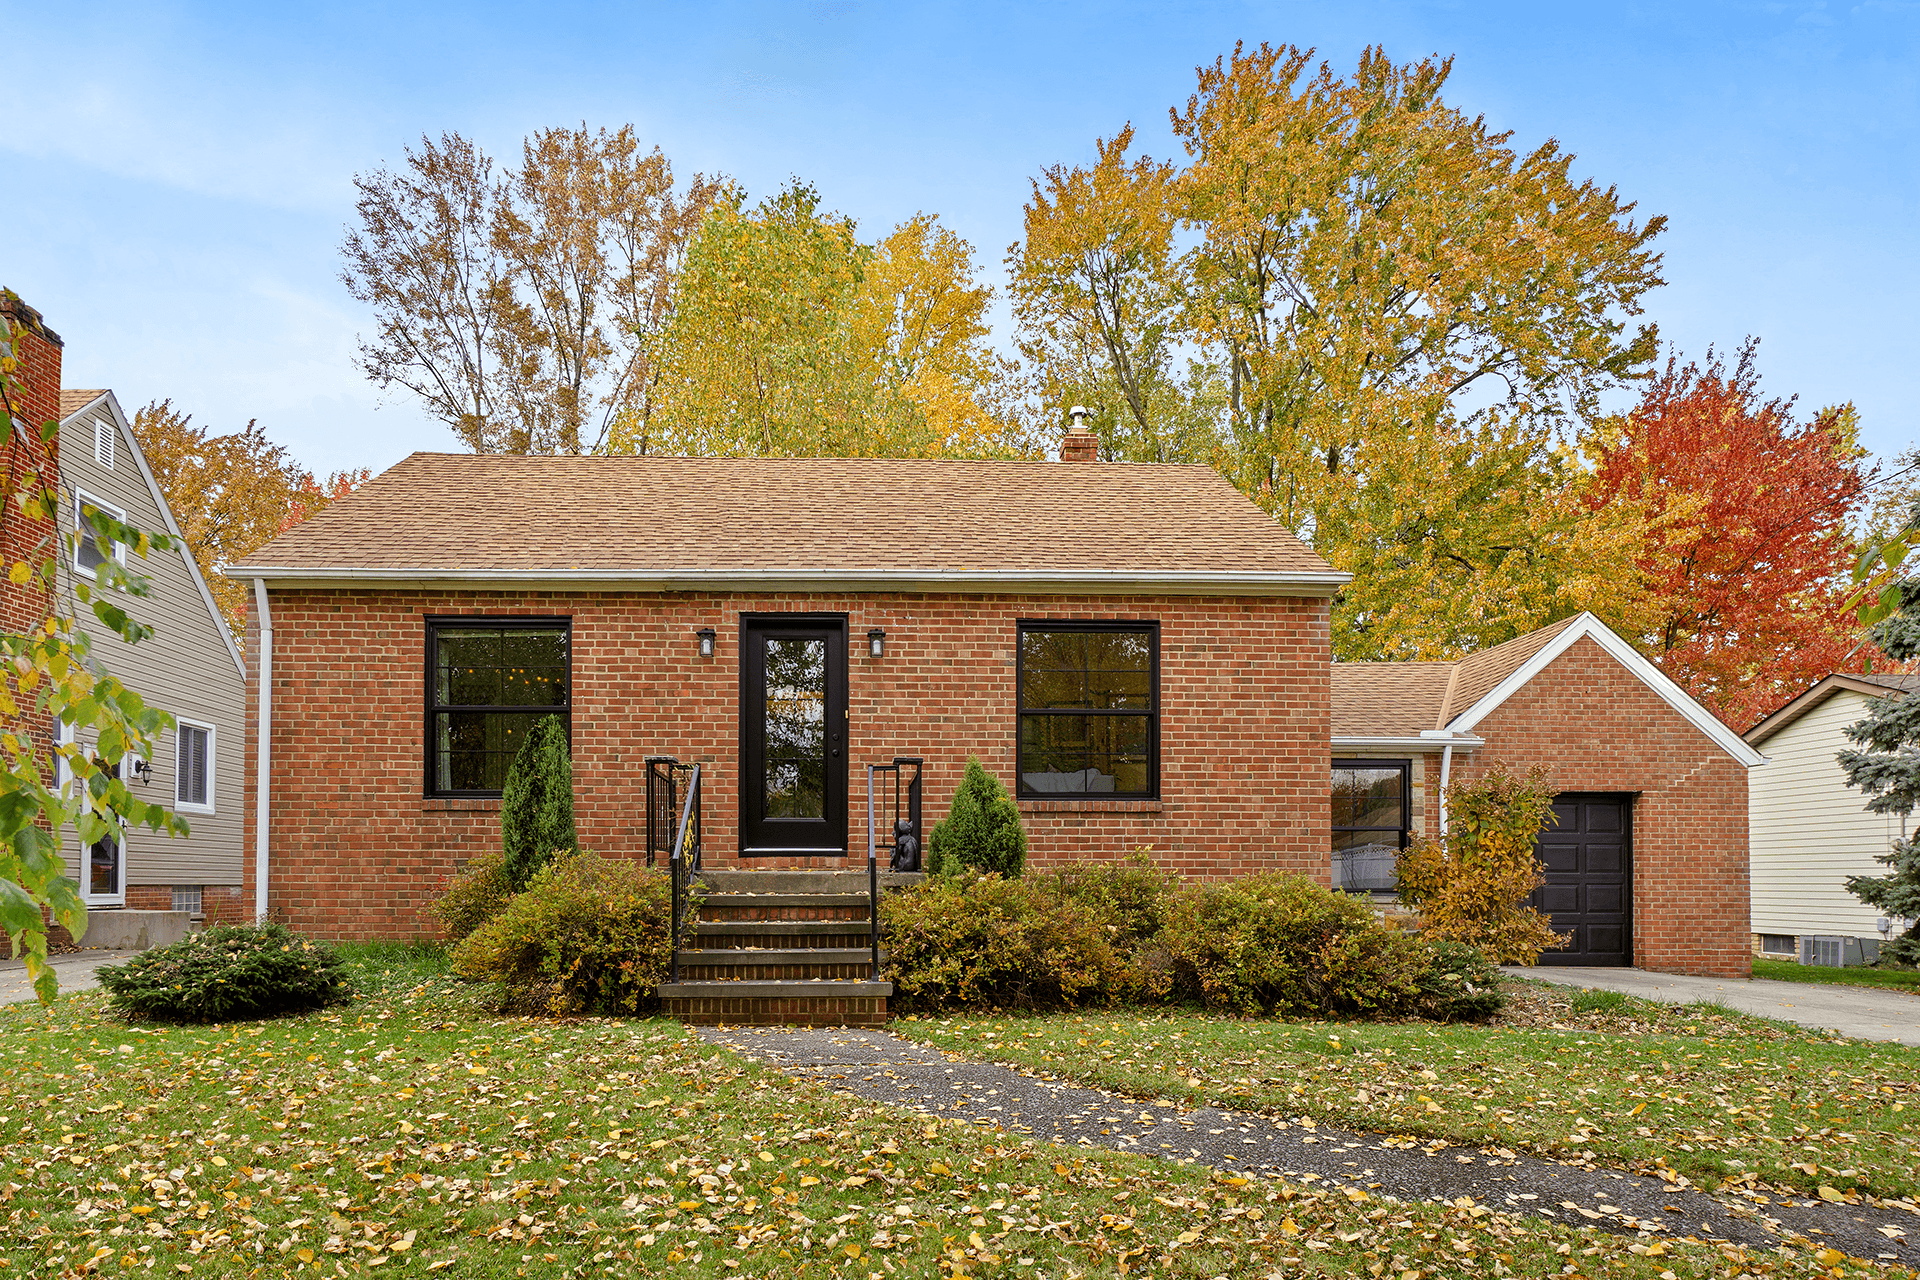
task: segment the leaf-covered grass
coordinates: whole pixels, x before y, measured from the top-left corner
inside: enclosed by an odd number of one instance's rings
[[[117,1024],[98,993],[0,1010],[0,1157],[0,1271],[17,1275],[312,1275],[587,1276],[928,1277],[959,1274],[1059,1278],[1131,1272],[1193,1277],[1286,1275],[1707,1277],[1828,1274],[1818,1257],[1642,1240],[1510,1215],[1483,1205],[1399,1205],[1116,1152],[1076,1150],[871,1104],[745,1062],[668,1021],[502,1019],[483,1013],[486,992],[452,982],[432,949],[352,948],[347,954],[366,997],[347,1009],[220,1028]]]
[[[1630,999],[1576,1013],[1579,992],[1513,981],[1514,1007],[1491,1026],[1238,1020],[1195,1012],[1141,1011],[1044,1017],[959,1017],[898,1022],[900,1032],[936,1045],[1129,1094],[1256,1109],[1361,1129],[1596,1161],[1714,1188],[1730,1182],[1909,1199],[1920,1193],[1920,1053],[1896,1044],[1841,1040],[1713,1006],[1671,1006]]]
[[[1909,991],[1920,995],[1920,970],[1880,969],[1859,966],[1843,967],[1805,965],[1795,962],[1763,959],[1755,957],[1751,971],[1755,978],[1792,982],[1875,987]]]

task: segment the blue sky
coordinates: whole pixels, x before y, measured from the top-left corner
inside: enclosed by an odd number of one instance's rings
[[[996,282],[1032,176],[1049,163],[1090,161],[1094,140],[1133,120],[1148,153],[1173,153],[1166,112],[1192,92],[1194,69],[1243,41],[1308,44],[1343,69],[1371,42],[1405,62],[1437,51],[1457,56],[1449,100],[1531,145],[1552,136],[1578,155],[1575,168],[1669,219],[1664,287],[1650,298],[1650,317],[1689,355],[1759,335],[1765,388],[1813,406],[1852,398],[1872,449],[1891,454],[1920,438],[1920,247],[1920,4],[1723,3],[907,4],[862,0],[712,5],[29,5],[0,0],[11,91],[0,153],[9,198],[0,272],[66,339],[67,386],[113,386],[129,409],[161,396],[222,430],[255,419],[315,470],[389,465],[413,449],[454,449],[453,436],[403,400],[383,401],[351,364],[356,335],[371,325],[335,278],[357,172],[396,162],[419,135],[458,129],[501,156],[542,125],[632,123],[682,171],[726,172],[760,195],[797,173],[873,234],[925,209],[974,242],[987,278]]]

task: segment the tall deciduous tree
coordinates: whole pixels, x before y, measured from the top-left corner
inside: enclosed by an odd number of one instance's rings
[[[1622,501],[1644,507],[1650,520],[1638,558],[1649,595],[1651,623],[1637,635],[1641,646],[1673,677],[1731,726],[1743,729],[1825,674],[1845,668],[1862,635],[1847,605],[1847,577],[1855,556],[1850,531],[1865,495],[1867,463],[1852,405],[1827,408],[1805,421],[1795,420],[1792,400],[1762,399],[1756,365],[1757,342],[1749,338],[1732,365],[1710,350],[1703,365],[1671,358],[1631,413],[1600,425],[1592,441],[1597,470],[1587,500],[1596,512]]]
[[[992,291],[974,282],[971,246],[927,215],[915,216],[874,245],[861,240],[851,218],[822,209],[816,190],[797,182],[750,209],[737,189],[715,204],[689,253],[673,323],[660,345],[661,379],[651,423],[627,413],[615,429],[613,447],[621,451],[770,456],[981,454],[1006,451],[1007,430],[982,404],[980,394],[996,375],[984,317]]]
[[[297,463],[252,420],[239,432],[212,436],[206,427],[197,427],[168,400],[151,402],[134,415],[133,432],[217,606],[236,637],[244,634],[248,606],[246,585],[217,573],[220,567],[241,559],[367,480],[368,469],[330,474],[323,482]]]
[[[359,349],[362,368],[378,386],[405,388],[475,451],[579,453],[601,447],[618,414],[650,418],[658,373],[652,350],[671,314],[681,258],[718,185],[697,175],[684,191],[676,188],[670,164],[659,150],[642,151],[631,127],[590,132],[585,128],[543,130],[524,141],[520,166],[497,175],[492,160],[472,142],[452,132],[408,150],[404,166],[357,176],[359,224],[344,241],[342,279],[354,297],[374,308],[379,332]]]
[[[1216,425],[1222,403],[1219,379],[1203,366],[1182,376],[1184,278],[1174,249],[1176,166],[1144,156],[1127,161],[1134,134],[1130,124],[1113,138],[1096,141],[1097,161],[1091,168],[1051,166],[1035,182],[1024,212],[1024,235],[1007,252],[1012,312],[1018,327],[1017,346],[1032,376],[1034,398],[1057,413],[1074,403],[1088,406],[1105,452],[1122,459],[1158,462],[1213,462],[1218,448]]]
[[[1310,52],[1262,47],[1200,69],[1198,90],[1171,120],[1192,161],[1178,180],[1183,215],[1201,238],[1189,258],[1191,324],[1218,352],[1229,382],[1234,471],[1242,488],[1294,528],[1310,534],[1365,485],[1380,459],[1397,456],[1437,429],[1497,413],[1571,422],[1594,409],[1601,390],[1644,369],[1655,353],[1652,329],[1627,330],[1645,292],[1660,282],[1650,242],[1665,225],[1660,217],[1636,226],[1615,192],[1568,176],[1572,157],[1550,141],[1523,155],[1508,147],[1510,138],[1442,102],[1450,59],[1396,66],[1378,49],[1367,50],[1350,80],[1325,65],[1309,75]]]

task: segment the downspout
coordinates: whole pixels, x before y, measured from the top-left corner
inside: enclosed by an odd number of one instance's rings
[[[1443,746],[1439,786],[1438,818],[1439,836],[1442,841],[1446,839],[1448,822],[1447,797],[1453,744],[1449,742]]]
[[[273,626],[264,578],[255,577],[253,581],[256,608],[259,621],[258,732],[256,769],[255,916],[257,924],[266,922],[269,908],[269,828],[271,785],[271,761]]]

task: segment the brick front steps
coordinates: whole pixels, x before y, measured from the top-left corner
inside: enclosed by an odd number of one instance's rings
[[[892,983],[874,978],[871,945],[870,901],[866,871],[759,871],[713,870],[699,875],[707,891],[694,927],[694,945],[678,952],[679,980],[658,987],[667,1014],[692,1024],[760,1024],[818,1026],[876,1026],[886,1023]],[[882,873],[881,892],[918,883],[919,874]]]

